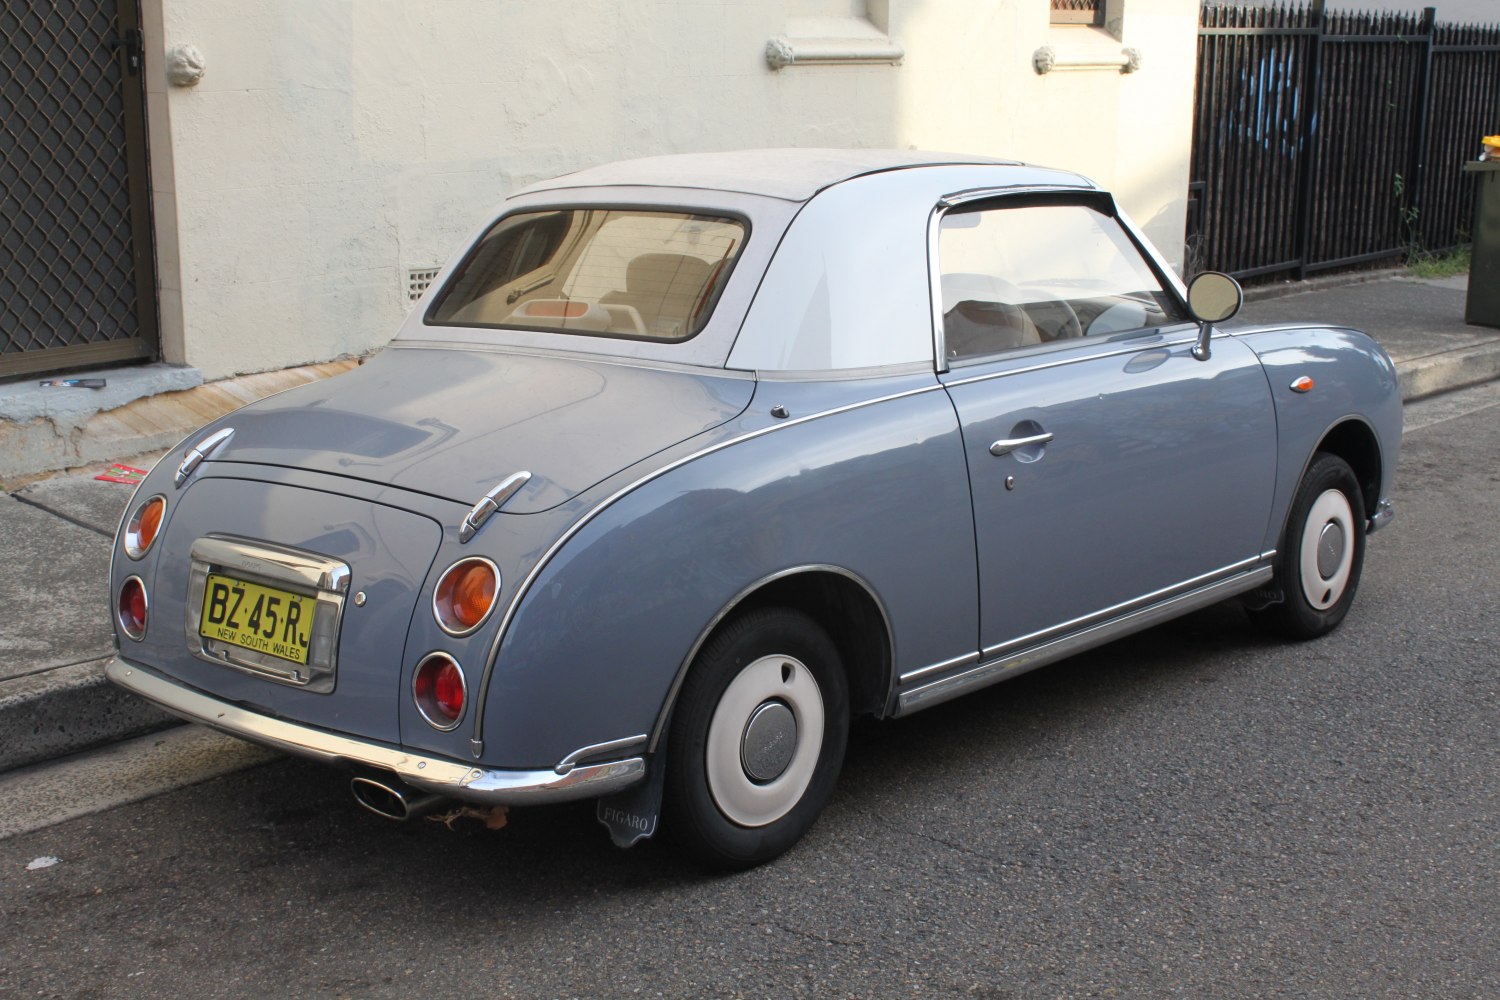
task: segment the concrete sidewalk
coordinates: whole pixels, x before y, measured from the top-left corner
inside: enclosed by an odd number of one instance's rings
[[[96,480],[92,473],[55,476],[0,495],[0,537],[7,538],[8,563],[22,570],[0,575],[0,605],[10,612],[0,636],[0,772],[66,755],[172,724],[172,719],[103,682],[102,666],[113,650],[106,579],[112,538],[132,487]],[[1362,328],[1381,342],[1396,362],[1407,400],[1500,378],[1500,330],[1463,324],[1466,279],[1416,280],[1397,275],[1376,280],[1311,283],[1317,287],[1278,286],[1250,291],[1242,317],[1247,322],[1309,321]],[[118,459],[143,468],[151,461],[121,453]],[[178,438],[196,426],[196,421],[179,428]]]

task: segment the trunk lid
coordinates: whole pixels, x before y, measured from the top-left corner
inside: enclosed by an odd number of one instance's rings
[[[391,348],[349,373],[282,393],[243,408],[224,421],[235,433],[209,460],[245,462],[309,470],[386,484],[467,504],[474,503],[501,480],[521,470],[533,477],[504,507],[511,514],[537,513],[561,504],[627,466],[742,413],[753,392],[753,381],[732,376],[649,368],[589,360],[441,347]]]

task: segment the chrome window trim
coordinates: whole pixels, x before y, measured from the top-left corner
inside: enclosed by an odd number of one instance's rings
[[[949,371],[946,347],[941,292],[941,272],[938,251],[942,220],[949,207],[947,197],[939,200],[930,213],[928,224],[927,240],[928,276],[932,326],[932,339],[934,350],[934,369],[939,375]]]
[[[1138,343],[1133,346],[1047,361],[1042,363],[946,380],[943,384],[949,388],[977,383],[1005,377],[1136,353],[1152,349],[1168,349],[1196,343],[1196,336],[1170,340],[1154,340],[1148,343]],[[990,363],[1003,359],[1004,355],[997,354],[978,359],[976,363]],[[1059,350],[1085,346],[1085,341],[1072,341]],[[1146,337],[1148,333],[1141,333],[1137,337]]]
[[[941,270],[938,251],[943,217],[953,209],[985,200],[1040,194],[1103,195],[1116,212],[1113,217],[1166,290],[1175,296],[1185,315],[1192,316],[1187,306],[1185,285],[1152,244],[1144,236],[1112,196],[1079,174],[1083,186],[1025,185],[972,189],[953,193],[939,198],[930,213],[927,230],[928,281],[933,323],[934,370],[941,375],[950,370],[945,343],[941,291]],[[975,362],[1011,355],[1011,350],[975,357]],[[1146,330],[1163,330],[1182,324],[1174,322]],[[1178,346],[1174,343],[1159,346]]]
[[[419,755],[394,746],[351,737],[269,716],[207,695],[136,662],[115,655],[105,667],[106,677],[113,683],[151,701],[175,715],[245,740],[325,763],[345,765],[353,763],[391,772],[412,787],[481,804],[536,805],[599,797],[619,791],[641,780],[646,774],[645,760],[640,756],[573,767],[564,775],[554,769],[521,770],[481,768],[440,757]]]
[[[184,633],[188,650],[199,659],[313,693],[329,694],[337,684],[338,640],[350,578],[350,567],[341,561],[304,552],[223,535],[210,535],[197,539],[191,547],[184,616]],[[300,664],[201,636],[202,608],[210,566],[270,586],[283,588],[317,600],[307,664]]]
[[[452,267],[441,268],[434,280],[432,294],[423,296],[420,308],[422,325],[429,328],[495,330],[567,335],[600,339],[610,343],[629,341],[670,346],[689,343],[708,328],[734,272],[750,243],[756,225],[748,208],[703,209],[669,201],[625,202],[604,201],[596,203],[585,196],[562,204],[517,206],[498,215],[480,235],[468,242]],[[474,261],[481,245],[506,221],[525,215],[538,216],[561,212],[613,212],[664,215],[677,215],[737,223],[742,228],[735,255],[724,259],[729,269],[717,283],[717,293],[704,305],[709,311],[698,319],[696,327],[685,337],[671,338],[645,334],[627,334],[619,331],[598,333],[572,328],[502,323],[465,323],[452,320],[437,322],[433,316],[450,291],[454,291],[459,271]],[[518,291],[524,295],[548,283],[550,279]],[[712,291],[712,282],[705,290]]]
[[[520,583],[506,608],[487,655],[479,686],[470,750],[476,759],[483,754],[483,722],[489,687],[500,649],[515,614],[534,582],[561,548],[597,517],[627,495],[657,479],[691,462],[723,450],[734,445],[816,420],[891,401],[944,390],[940,382],[840,406],[804,416],[780,420],[758,429],[710,445],[668,463],[625,485],[587,511],[546,549]]]
[[[1274,569],[1268,565],[1260,565],[1245,572],[1200,587],[1074,632],[987,660],[958,674],[935,680],[898,694],[895,716],[899,717],[940,704],[974,690],[1005,680],[1186,613],[1253,589],[1271,579]]]
[[[1044,185],[1024,184],[1018,185],[985,187],[962,190],[944,196],[937,202],[937,210],[945,212],[953,208],[979,201],[1010,196],[1043,193],[1063,193],[1093,192],[1100,194],[1107,194],[1082,175],[1075,175],[1081,183],[1077,185],[1048,184]]]
[[[549,351],[565,348],[554,331],[446,326],[426,323],[427,306],[446,288],[458,266],[483,235],[506,216],[523,212],[629,205],[647,209],[690,210],[697,213],[741,215],[750,221],[749,232],[713,311],[702,329],[690,340],[672,343],[604,336],[570,338],[587,342],[571,345],[594,360],[681,365],[723,373],[743,318],[786,228],[803,204],[760,194],[709,188],[621,184],[568,188],[546,188],[516,193],[492,210],[462,241],[460,250],[441,267],[422,303],[408,313],[392,343],[403,344],[442,340],[465,346],[515,348]]]

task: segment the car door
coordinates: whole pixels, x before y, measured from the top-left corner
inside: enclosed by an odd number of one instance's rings
[[[980,580],[979,643],[986,657],[1003,656],[1248,571],[1259,561],[1274,488],[1275,426],[1269,386],[1254,354],[1230,336],[1215,338],[1209,359],[1200,362],[1190,353],[1199,328],[1103,197],[1071,196],[1006,197],[950,210],[940,221],[934,255],[941,344],[949,370],[941,374],[962,426],[971,485]]]

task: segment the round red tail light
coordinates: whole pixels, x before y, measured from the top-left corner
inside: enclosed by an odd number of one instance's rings
[[[155,540],[162,525],[166,508],[166,500],[164,496],[158,495],[150,498],[135,510],[126,525],[123,542],[126,554],[133,559],[140,559],[146,554]]]
[[[451,635],[462,636],[473,632],[484,622],[493,609],[500,582],[499,572],[493,563],[481,557],[472,557],[458,562],[448,568],[440,578],[434,594],[434,612],[439,625]]]
[[[142,582],[138,577],[131,576],[122,584],[117,603],[117,620],[120,627],[127,637],[136,641],[142,640],[146,631],[148,611],[148,601],[146,591]]]
[[[434,652],[425,657],[418,666],[414,677],[413,690],[416,705],[426,721],[437,729],[446,731],[454,728],[462,716],[466,697],[466,685],[462,671],[457,662],[446,654]]]

